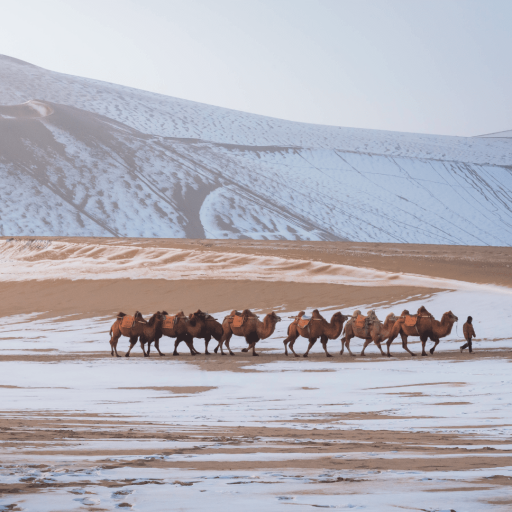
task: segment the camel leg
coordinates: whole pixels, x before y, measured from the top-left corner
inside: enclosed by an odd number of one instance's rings
[[[225,345],[228,350],[230,355],[233,356],[235,355],[230,348],[230,342],[231,336],[225,341]]]
[[[156,338],[155,341],[155,347],[158,352],[160,356],[165,356],[165,354],[161,352],[159,348],[159,344],[160,338]],[[148,349],[148,356],[149,354],[149,347]]]
[[[112,336],[110,343],[111,345],[111,355],[114,356],[114,352],[116,357],[120,357],[117,351],[117,346],[119,338],[119,337]]]
[[[190,354],[193,356],[200,353],[194,348],[193,342],[193,338],[192,337],[188,337],[184,340],[190,351]]]
[[[148,351],[146,354],[145,345],[146,342],[143,342],[142,338],[141,337],[140,342],[141,348],[143,352],[144,356],[145,357],[149,357],[149,349],[148,347]],[[150,343],[147,344],[150,345]]]
[[[422,356],[428,356],[428,355],[425,350],[426,343],[428,339],[428,337],[421,337],[422,347]]]
[[[128,351],[128,352],[125,353],[125,357],[130,357],[130,353],[132,349],[135,345],[138,337],[132,337],[134,336],[130,337],[130,347]]]
[[[375,340],[369,339],[365,339],[362,350],[360,355],[363,356],[365,356],[365,350],[370,343]],[[378,344],[378,345],[380,349],[380,344]],[[378,343],[376,342],[375,342],[376,344]],[[381,351],[382,353],[382,348]]]
[[[401,332],[402,343],[402,347],[412,356],[417,356],[412,351],[408,349],[408,344],[407,346],[408,341],[408,337],[406,334],[402,333]]]
[[[317,340],[317,338],[312,338],[310,339],[309,340],[309,344],[308,348],[306,352],[303,356],[304,357],[308,357],[308,355],[311,349],[316,342]]]
[[[293,337],[293,335],[289,335],[283,342],[285,350],[285,355],[288,356],[288,352],[287,348],[289,347],[295,357],[299,357],[294,351],[293,346],[297,338],[298,337]]]
[[[352,338],[348,337],[347,337],[345,342],[345,346],[348,351],[350,355],[355,357],[355,354],[352,353],[350,349],[350,343]]]
[[[386,343],[387,347],[387,353],[386,355],[391,358],[390,347],[392,343],[396,337],[396,336],[391,335]]]
[[[285,351],[285,355],[288,356],[288,352],[287,347],[289,342],[290,343],[293,339],[293,338],[289,336],[284,340],[283,341]]]
[[[148,342],[147,355],[149,358],[150,356],[150,351],[152,342]]]
[[[334,357],[328,352],[327,348],[327,344],[328,340],[327,336],[322,336],[321,339],[322,346],[325,352],[327,358],[328,357]]]
[[[434,343],[435,343],[433,347],[430,349],[430,353],[433,355],[437,346],[439,343],[440,342],[439,338],[431,338]]]
[[[209,355],[208,348],[209,341],[211,340],[211,336],[209,334],[206,338],[205,336],[205,355]]]
[[[178,338],[176,338],[174,347],[173,356],[179,356],[177,349],[179,345],[182,340]]]
[[[256,343],[260,340],[258,339],[255,340],[250,342],[250,343],[246,350],[247,352],[252,349],[252,355],[254,356],[258,356],[260,355],[256,353],[255,349]]]
[[[373,340],[375,344],[376,344],[380,351],[382,356],[385,356],[385,354],[382,349],[381,342],[382,341],[380,335]]]

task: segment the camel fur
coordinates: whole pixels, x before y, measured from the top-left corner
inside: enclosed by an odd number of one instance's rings
[[[129,357],[131,350],[143,332],[143,328],[146,322],[139,311],[136,311],[134,315],[135,322],[131,328],[122,327],[121,325],[123,317],[127,316],[125,313],[121,312],[117,315],[117,318],[110,330],[110,334],[111,356],[120,357],[117,351],[117,345],[120,337],[125,336],[129,338],[130,343],[130,347],[125,356]]]
[[[450,334],[454,323],[458,321],[458,317],[450,311],[443,314],[441,321],[435,320],[433,316],[428,312],[423,305],[418,310],[417,317],[418,315],[416,326],[405,326],[405,316],[410,314],[406,309],[396,322],[387,341],[387,356],[391,358],[390,349],[390,345],[400,333],[403,348],[413,356],[416,356],[407,347],[408,336],[419,336],[422,343],[422,356],[428,356],[424,348],[429,337],[434,342],[434,346],[430,349],[430,353],[433,355],[438,344],[441,338]]]
[[[225,355],[223,351],[223,343],[228,350],[230,355],[234,355],[230,348],[230,340],[232,335],[243,336],[248,344],[248,347],[242,349],[242,352],[247,352],[252,349],[252,355],[256,356],[260,355],[255,352],[255,346],[258,341],[269,337],[273,334],[276,324],[282,319],[273,312],[266,315],[262,323],[254,313],[247,309],[240,315],[236,310],[232,311],[231,315],[225,318],[222,325],[223,329],[223,335],[218,345],[214,351],[216,354],[220,347],[221,355]],[[233,316],[243,316],[245,322],[239,327],[233,327]]]
[[[210,354],[208,351],[208,345],[212,337],[218,342],[220,342],[224,331],[222,325],[217,320],[207,313],[203,312],[200,309],[189,315],[188,332],[192,338],[201,338],[205,340],[205,354]]]
[[[354,320],[360,311],[355,312],[352,320],[346,323],[344,330],[344,335],[341,340],[342,346],[340,354],[343,354],[346,347],[351,356],[355,355],[350,350],[350,342],[352,338],[357,337],[365,340],[360,356],[365,356],[365,350],[372,341],[376,344],[380,351],[382,356],[386,356],[383,351],[381,345],[390,335],[397,318],[393,313],[388,314],[384,322],[382,324],[372,309],[368,314],[367,328],[358,328],[355,324]]]
[[[144,357],[149,357],[150,353],[151,343],[157,340],[156,339],[161,337],[162,331],[163,315],[158,311],[148,320],[147,324],[143,326],[143,332],[140,337],[140,341],[141,347],[144,353]],[[146,342],[148,345],[147,353],[146,354],[145,347]],[[161,357],[165,355],[158,350]]]
[[[303,311],[299,313],[298,317],[288,326],[288,337],[283,341],[285,349],[285,355],[288,355],[287,345],[295,357],[299,357],[295,352],[293,347],[295,342],[299,336],[306,337],[309,341],[309,345],[307,350],[303,357],[307,357],[311,349],[319,337],[327,358],[333,356],[327,352],[327,341],[335,339],[341,334],[344,322],[350,317],[344,315],[340,312],[336,312],[332,317],[329,324],[316,308],[312,313],[312,317],[308,325],[303,328],[299,326],[298,320],[304,315]]]
[[[191,355],[195,355],[197,352],[193,347],[192,338],[188,332],[188,325],[189,319],[182,310],[176,314],[176,320],[172,328],[162,326],[160,332],[157,331],[155,338],[155,347],[161,356],[165,355],[159,350],[159,341],[162,336],[167,336],[175,339],[175,344],[173,354],[173,356],[179,356],[177,349],[178,346],[181,341],[185,341],[190,351]],[[166,311],[162,311],[162,316],[170,316]],[[148,348],[148,355],[149,353],[149,346]]]

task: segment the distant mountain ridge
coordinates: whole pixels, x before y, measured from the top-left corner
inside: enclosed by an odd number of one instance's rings
[[[46,235],[341,240],[479,245],[512,245],[512,139],[497,135],[484,137],[452,137],[332,127],[285,121],[192,102],[98,81],[51,72],[9,57],[0,56],[0,235]]]

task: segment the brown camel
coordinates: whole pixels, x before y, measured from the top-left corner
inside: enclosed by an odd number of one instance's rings
[[[212,337],[220,343],[223,333],[223,327],[217,320],[207,313],[200,310],[197,310],[196,312],[189,315],[188,332],[192,338],[201,338],[205,340],[205,354],[210,354],[208,351],[208,345]]]
[[[120,357],[117,351],[117,344],[120,337],[123,336],[129,337],[130,341],[130,347],[125,356],[129,357],[131,350],[136,343],[143,331],[143,328],[146,322],[139,311],[135,311],[135,316],[131,317],[121,312],[117,316],[117,318],[110,330],[111,355],[114,356],[114,351],[116,357]]]
[[[306,337],[309,341],[309,345],[307,350],[303,357],[308,357],[309,352],[319,337],[327,357],[332,357],[327,350],[327,343],[329,339],[335,339],[341,334],[344,322],[350,317],[345,316],[340,312],[336,312],[332,317],[329,324],[316,308],[312,313],[309,322],[304,317],[303,310],[292,323],[288,326],[288,337],[283,341],[285,349],[285,355],[288,355],[287,344],[295,357],[299,357],[294,351],[293,347],[296,340],[299,336]]]
[[[408,311],[404,310],[401,316],[395,323],[387,342],[387,355],[391,358],[390,349],[390,345],[399,334],[401,335],[403,348],[413,356],[416,356],[407,347],[408,336],[419,336],[422,343],[422,356],[427,356],[425,349],[426,342],[429,337],[434,342],[434,346],[430,349],[430,353],[434,354],[435,350],[441,338],[450,334],[454,323],[459,319],[450,311],[443,314],[441,321],[437,321],[422,305],[418,310],[417,315],[409,315]]]
[[[380,351],[382,356],[386,356],[381,347],[382,342],[389,338],[392,329],[395,323],[398,318],[392,313],[388,314],[383,324],[377,317],[374,310],[369,311],[364,326],[357,325],[356,318],[361,314],[358,310],[353,313],[352,320],[345,324],[344,335],[341,340],[342,346],[340,353],[343,354],[346,347],[351,356],[355,355],[350,351],[350,342],[352,338],[357,337],[365,340],[360,356],[365,356],[365,350],[372,341],[376,344]]]
[[[166,311],[162,311],[162,325],[161,330],[157,330],[155,337],[155,347],[161,356],[165,355],[159,350],[159,341],[162,336],[167,336],[175,339],[175,345],[173,355],[178,356],[179,354],[177,348],[181,341],[185,341],[192,355],[197,353],[193,347],[192,338],[188,332],[188,326],[189,318],[181,311],[171,317]],[[150,343],[148,349],[148,356],[150,349]]]
[[[214,350],[215,354],[220,347],[221,355],[225,355],[223,351],[223,344],[225,343],[230,355],[234,355],[230,348],[230,340],[233,334],[239,336],[244,336],[249,346],[241,350],[247,352],[252,349],[254,356],[259,356],[255,351],[255,346],[258,341],[268,338],[273,334],[276,324],[282,319],[273,312],[267,314],[262,323],[254,313],[247,309],[240,314],[236,309],[228,316],[224,320],[222,325],[223,329],[223,335],[218,345]]]
[[[158,311],[148,320],[147,324],[143,326],[143,331],[140,337],[140,341],[141,347],[144,353],[144,357],[150,357],[150,351],[151,343],[162,336],[162,328],[163,318],[162,314]],[[148,349],[146,354],[145,347],[146,342],[148,345]],[[165,355],[158,350],[160,355],[163,356]]]

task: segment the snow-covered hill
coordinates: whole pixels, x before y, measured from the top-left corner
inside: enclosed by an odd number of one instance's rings
[[[0,55],[0,233],[6,235],[72,235],[330,240],[488,245],[512,245],[512,138],[505,136],[463,138],[400,133],[303,124],[244,113],[53,72]]]

